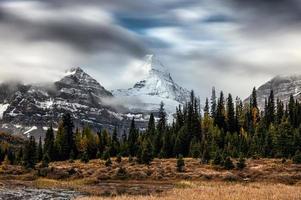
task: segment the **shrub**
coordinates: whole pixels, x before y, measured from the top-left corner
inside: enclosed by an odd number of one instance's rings
[[[48,167],[50,158],[49,157],[48,153],[45,153],[42,160],[42,167]]]
[[[128,162],[131,163],[134,161],[133,157],[130,155],[128,158]]]
[[[109,150],[108,150],[104,151],[104,152],[102,156],[103,161],[104,160],[108,160],[110,157],[110,155]]]
[[[101,159],[102,157],[101,153],[98,149],[96,156],[96,158]]]
[[[205,149],[202,156],[201,160],[201,164],[208,164],[211,158],[209,152]]]
[[[297,150],[293,158],[294,159],[292,159],[294,164],[301,164],[301,152],[298,150]]]
[[[227,157],[225,160],[224,164],[224,168],[228,170],[230,170],[234,168],[234,165],[230,157]]]
[[[122,162],[122,158],[120,154],[118,154],[116,160],[117,163],[121,163]]]
[[[245,160],[243,157],[240,157],[239,160],[236,165],[237,169],[241,170],[245,168],[246,167]]]
[[[88,152],[84,151],[81,156],[81,162],[86,163],[90,162],[89,161],[89,158],[87,153]]]
[[[117,177],[121,179],[125,179],[128,178],[128,174],[125,168],[121,167],[117,170],[116,175]]]
[[[108,158],[105,163],[105,167],[106,166],[108,167],[112,165],[112,162],[110,158]]]
[[[222,162],[222,156],[221,156],[219,151],[216,151],[216,152],[213,159],[213,163],[214,165],[218,165],[222,164],[223,160]]]
[[[182,155],[180,154],[177,159],[177,171],[179,172],[183,172],[184,171],[185,163],[185,162]]]

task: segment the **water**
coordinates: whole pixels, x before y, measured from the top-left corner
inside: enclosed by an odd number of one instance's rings
[[[73,199],[78,196],[79,196],[79,193],[73,191],[61,190],[56,190],[40,189],[20,188],[12,188],[14,189],[8,188],[0,188],[0,200],[69,200]]]

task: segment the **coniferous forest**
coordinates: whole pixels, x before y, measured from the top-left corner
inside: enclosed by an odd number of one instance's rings
[[[265,108],[260,110],[258,106],[255,87],[253,90],[248,103],[244,103],[238,98],[233,99],[232,95],[225,96],[223,92],[217,95],[213,87],[211,99],[206,99],[203,109],[192,90],[190,100],[184,107],[179,106],[176,110],[173,122],[168,124],[163,102],[160,107],[157,119],[151,113],[147,129],[143,131],[138,130],[135,125],[135,120],[133,117],[129,130],[118,136],[117,128],[111,133],[105,129],[95,133],[88,127],[77,129],[74,125],[70,114],[64,114],[60,123],[56,135],[51,125],[47,131],[43,142],[40,137],[38,144],[32,136],[22,148],[12,150],[11,148],[1,149],[0,154],[1,161],[7,161],[13,164],[21,164],[29,168],[33,168],[37,162],[41,162],[43,166],[48,166],[48,162],[80,159],[83,163],[97,158],[106,160],[106,165],[110,165],[112,157],[128,157],[142,164],[148,164],[155,158],[173,158],[177,157],[180,164],[183,157],[191,157],[199,159],[201,163],[227,166],[231,168],[232,164],[230,158],[239,158],[242,166],[244,158],[275,158],[292,159],[296,163],[301,163],[301,104],[291,96],[287,105],[274,98],[273,90],[265,101]]]

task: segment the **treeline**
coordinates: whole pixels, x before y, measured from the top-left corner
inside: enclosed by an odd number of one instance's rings
[[[80,159],[84,162],[97,158],[104,159],[110,164],[110,157],[123,157],[136,158],[137,162],[144,164],[149,164],[153,158],[193,157],[200,159],[202,163],[225,164],[231,165],[231,158],[240,158],[241,162],[245,158],[251,157],[278,158],[292,158],[297,163],[301,162],[301,104],[291,96],[288,104],[284,105],[280,100],[275,99],[272,91],[266,100],[264,109],[260,111],[257,101],[256,88],[253,89],[249,102],[245,106],[239,98],[233,99],[231,93],[225,98],[222,91],[217,98],[214,87],[211,98],[206,100],[202,116],[200,103],[192,90],[190,101],[176,109],[174,120],[171,124],[167,124],[167,117],[162,102],[160,106],[157,119],[151,113],[147,128],[144,132],[136,128],[133,117],[129,130],[119,137],[117,128],[111,134],[105,129],[94,134],[88,126],[80,130],[75,128],[70,114],[65,114],[60,122],[56,136],[52,127],[47,130],[45,140],[37,143],[32,136],[25,146],[14,156],[10,155],[10,159],[15,159],[19,162],[10,161],[13,163],[19,163],[29,167],[34,167],[36,163],[41,161],[46,166],[49,162]]]

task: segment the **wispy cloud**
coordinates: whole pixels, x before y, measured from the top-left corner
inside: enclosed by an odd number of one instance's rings
[[[244,1],[236,0],[223,1],[217,0],[164,0],[155,0],[147,3],[140,0],[85,0],[51,0],[47,1],[1,0],[0,8],[0,80],[16,79],[27,82],[51,81],[59,78],[65,69],[74,66],[81,66],[98,79],[101,84],[110,89],[129,87],[145,75],[143,69],[139,68],[142,59],[147,52],[156,53],[168,67],[177,82],[190,89],[194,89],[203,97],[209,95],[211,85],[244,97],[248,95],[249,91],[254,85],[258,86],[274,75],[286,73],[301,73],[300,65],[301,59],[299,55],[301,48],[300,36],[301,6],[299,0],[290,0],[286,1],[278,0],[248,0]]]

